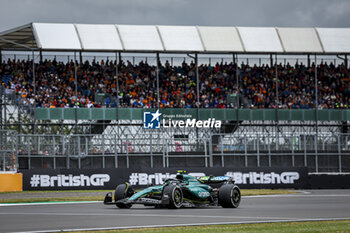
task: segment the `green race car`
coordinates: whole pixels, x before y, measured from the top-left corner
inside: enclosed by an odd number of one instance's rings
[[[241,199],[241,193],[239,187],[235,184],[231,177],[223,176],[206,176],[198,178],[198,179],[188,174],[178,173],[175,179],[169,179],[165,180],[164,184],[160,186],[152,186],[137,192],[127,183],[121,184],[116,187],[114,194],[114,203],[112,199],[112,192],[106,194],[104,201],[104,204],[109,205],[115,205],[120,208],[129,208],[134,204],[144,204],[145,206],[149,206],[173,208],[187,207],[208,206],[221,206],[225,208],[236,208],[239,206]],[[221,184],[220,188],[213,188],[212,186],[216,186]]]

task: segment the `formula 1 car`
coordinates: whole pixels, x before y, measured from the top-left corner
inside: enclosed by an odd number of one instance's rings
[[[234,184],[234,180],[230,177],[224,176],[206,176],[198,178],[198,179],[190,175],[178,173],[175,179],[169,179],[165,180],[164,184],[160,186],[152,186],[137,192],[127,183],[121,184],[116,187],[114,194],[114,203],[112,200],[112,192],[106,194],[104,201],[104,204],[109,205],[115,205],[120,208],[129,208],[134,204],[143,204],[146,206],[165,207],[174,209],[182,207],[215,206],[221,206],[224,208],[236,208],[239,206],[241,199],[241,193],[239,187]],[[216,185],[221,184],[221,188],[214,188],[209,185]]]

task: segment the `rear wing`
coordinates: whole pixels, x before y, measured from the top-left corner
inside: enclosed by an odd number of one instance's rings
[[[234,181],[232,177],[226,176],[204,176],[197,179],[202,183],[207,184],[224,183],[222,182],[229,183],[234,183]]]

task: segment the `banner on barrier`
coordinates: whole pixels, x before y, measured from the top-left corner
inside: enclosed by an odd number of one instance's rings
[[[49,170],[45,169],[35,170],[22,170],[23,176],[23,190],[57,190],[92,189],[114,189],[118,184],[128,182],[132,185],[138,187],[143,187],[153,185],[160,185],[167,179],[175,177],[178,169],[174,168],[135,169],[119,168],[114,169],[59,169]],[[206,175],[223,176],[223,175],[232,177],[241,188],[308,188],[308,176],[306,168],[296,168],[292,169],[288,168],[179,168],[187,171],[191,175],[195,177],[208,176]]]
[[[22,174],[20,173],[8,172],[6,173],[0,173],[0,192],[5,192],[22,191],[22,180],[23,182]]]

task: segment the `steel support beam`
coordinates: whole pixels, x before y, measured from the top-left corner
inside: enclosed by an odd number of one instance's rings
[[[195,60],[196,74],[196,78],[197,86],[196,84],[197,90],[197,107],[199,108],[200,99],[199,94],[200,94],[199,91],[199,78],[198,63],[198,53],[195,53]]]
[[[83,63],[82,51],[79,51],[79,57],[80,65],[84,64]]]
[[[315,117],[316,125],[315,123],[316,128],[315,145],[315,154],[316,172],[320,171],[319,170],[318,161],[318,83],[317,66],[317,56],[315,53]]]
[[[345,55],[344,64],[347,70],[348,66],[348,58],[346,53]],[[1,57],[1,53],[0,55]]]
[[[120,127],[119,122],[119,110],[120,106],[119,99],[119,62],[121,58],[120,55],[120,53],[116,53],[115,70],[116,88],[116,113],[117,129],[117,133],[119,138],[118,139],[119,141],[120,136],[120,132],[119,131]],[[115,159],[115,166],[118,167],[118,159],[116,154]],[[117,148],[114,149],[117,150]]]
[[[275,54],[275,80],[276,98],[276,107],[275,105],[276,113],[275,111],[276,117],[276,147],[277,151],[279,147],[279,121],[278,117],[279,99],[279,93],[278,88],[279,90],[278,79],[278,73],[277,58],[277,54]]]
[[[77,73],[77,67],[76,60],[77,62],[76,57],[76,50],[74,53],[74,72],[75,88],[75,95],[76,97],[75,102],[77,101],[78,93],[77,84],[78,86]]]
[[[270,54],[270,67],[273,67],[273,54]]]
[[[240,95],[240,91],[239,76],[240,74],[238,62],[238,54],[236,54],[235,65],[236,63],[236,84],[237,90],[236,99],[237,103],[236,120],[237,128],[238,130],[239,122],[239,116],[240,100],[239,102]]]
[[[160,69],[159,67],[160,63],[159,65],[160,61],[159,54],[158,52],[156,55],[156,77],[157,81],[156,79],[157,85],[157,107],[159,110],[160,104],[160,100],[159,85],[159,69]]]

